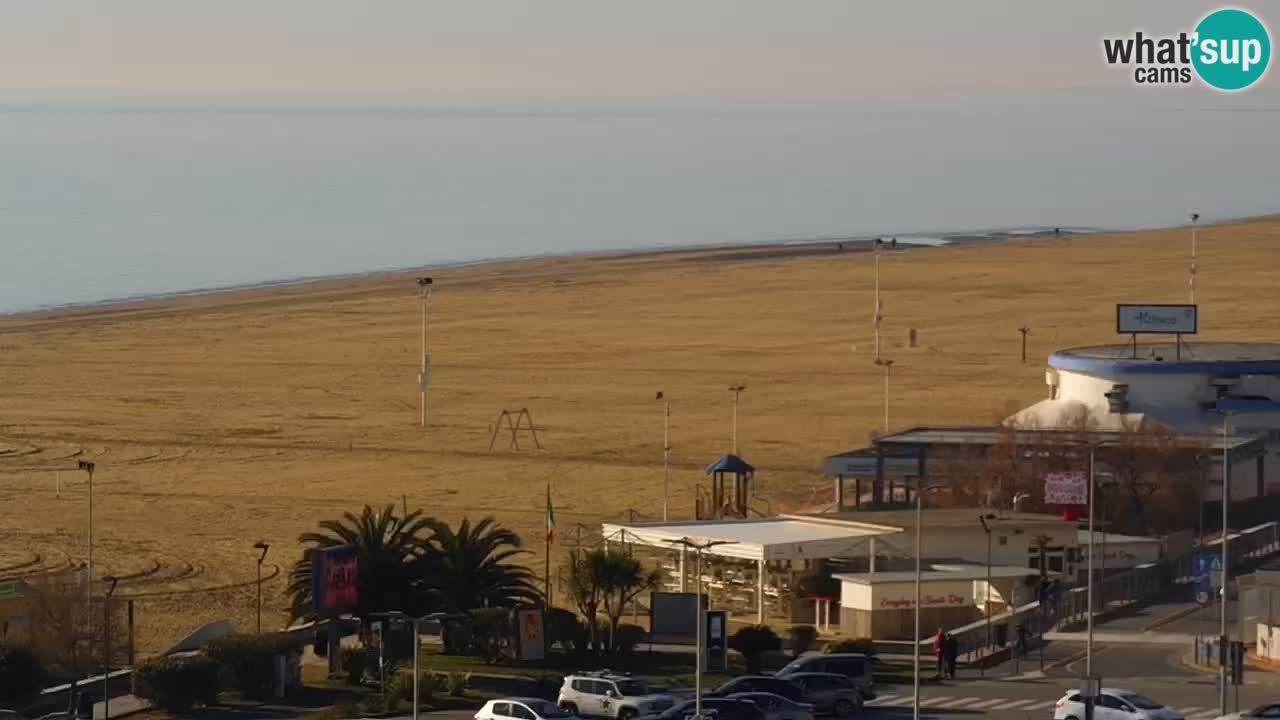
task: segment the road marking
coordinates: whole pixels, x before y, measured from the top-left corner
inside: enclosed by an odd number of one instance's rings
[[[1195,712],[1202,711],[1206,710],[1206,708],[1199,706],[1189,706],[1182,708],[1178,708],[1179,712],[1181,712],[1184,716],[1188,716]]]
[[[1219,713],[1217,709],[1199,712],[1193,715],[1184,714],[1185,720],[1210,720],[1219,716]]]
[[[868,701],[863,704],[866,706],[879,706],[899,698],[902,696],[896,695],[881,695],[874,699]]]
[[[944,708],[957,708],[967,704],[981,700],[981,697],[965,697],[963,698],[955,699],[940,705],[937,707]]]
[[[996,698],[994,699],[988,700],[971,705],[966,709],[974,709],[987,708],[991,706],[1008,702],[1008,698]]]
[[[1004,704],[991,707],[990,710],[1008,710],[1020,707],[1020,706],[1036,702],[1036,699],[1024,699],[1010,702]]]
[[[910,695],[899,697],[885,702],[877,703],[878,707],[898,706],[911,705],[914,701],[914,697]]]
[[[1049,700],[1030,705],[1022,709],[1029,711],[1034,710],[1047,709],[1056,706],[1058,700]]]
[[[919,704],[921,707],[932,706],[950,700],[950,696],[937,696],[922,700]]]

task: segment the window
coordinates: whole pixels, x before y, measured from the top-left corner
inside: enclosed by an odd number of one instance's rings
[[[1249,714],[1264,718],[1280,718],[1280,705],[1268,705],[1256,709]]]
[[[1050,556],[1048,559],[1048,567],[1050,571],[1059,573],[1063,572],[1064,566],[1064,558],[1061,556]]]
[[[1161,709],[1163,706],[1142,695],[1134,693],[1135,694],[1127,694],[1123,696],[1123,700],[1139,708],[1146,710],[1150,710]]]
[[[617,689],[622,697],[635,696],[640,696],[648,694],[648,689],[644,684],[638,681],[630,680],[626,680],[617,683]]]
[[[537,716],[527,708],[522,705],[515,703],[511,703],[511,716],[520,720],[536,720]]]
[[[593,692],[592,682],[587,680],[575,679],[572,683],[572,688],[578,692],[590,694]]]
[[[1131,709],[1123,702],[1114,696],[1103,694],[1099,699],[1098,703],[1101,707],[1118,710],[1126,712],[1131,712]]]
[[[499,702],[494,704],[493,709],[493,715],[501,717],[512,717],[511,703],[507,702]]]

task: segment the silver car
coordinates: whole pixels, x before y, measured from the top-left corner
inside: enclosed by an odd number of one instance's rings
[[[1221,716],[1215,720],[1280,720],[1280,703],[1270,703],[1255,707],[1251,709]]]
[[[751,701],[763,712],[766,720],[814,720],[813,712],[814,707],[806,703],[798,703],[776,694],[764,692],[744,692],[728,695],[732,699],[739,699]]]

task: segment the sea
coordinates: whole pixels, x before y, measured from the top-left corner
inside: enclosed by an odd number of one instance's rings
[[[6,103],[0,100],[0,313],[336,275],[554,253],[895,236],[936,243],[952,236],[1049,228],[1124,229],[1185,224],[1194,210],[1206,221],[1275,212],[1280,182],[1280,112],[1168,106],[1132,108],[1101,102],[914,102],[892,106],[851,103],[799,105],[634,102],[298,103]]]

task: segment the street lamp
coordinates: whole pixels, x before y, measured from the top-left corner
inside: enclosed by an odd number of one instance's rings
[[[941,486],[926,486],[917,483],[916,494],[915,557],[915,579],[913,663],[913,720],[919,720],[920,712],[920,661],[922,584],[922,550],[923,498],[925,493],[941,489]]]
[[[992,647],[992,634],[990,597],[992,581],[992,530],[986,521],[997,519],[996,514],[990,513],[978,517],[986,536],[987,542],[987,555],[986,562],[987,568],[986,589],[984,593],[984,612],[986,627],[986,645],[989,653]],[[985,665],[980,662],[980,673],[985,677]]]
[[[109,705],[109,682],[111,670],[110,619],[110,599],[114,593],[119,579],[111,575],[103,578],[109,585],[103,605],[104,635],[104,663],[103,686],[103,701],[104,707],[103,720],[109,720],[110,716]]]
[[[1230,490],[1229,427],[1230,413],[1223,412],[1223,421],[1222,490],[1221,494],[1222,516],[1221,547],[1221,562],[1222,566],[1220,624],[1220,658],[1219,683],[1220,687],[1219,710],[1222,715],[1227,714],[1228,690],[1228,671],[1225,654],[1228,642],[1227,617],[1227,594],[1229,566],[1228,561],[1228,538],[1229,534],[1228,517]]]
[[[669,432],[670,424],[670,403],[666,400],[663,391],[657,391],[656,400],[663,401],[664,407],[664,426],[663,459],[664,465],[662,518],[664,523],[668,521],[669,513],[669,465],[671,448]]]
[[[1196,277],[1198,272],[1197,261],[1197,228],[1196,224],[1200,216],[1198,213],[1190,213],[1190,219],[1192,224],[1191,243],[1191,263],[1189,269],[1189,280],[1190,304],[1195,304]]]
[[[883,243],[882,238],[876,238],[873,243],[874,265],[874,310],[873,315],[874,337],[874,351],[877,364],[880,358],[881,342],[880,334],[882,318],[882,308],[880,300],[880,253]]]
[[[419,293],[421,312],[421,358],[422,362],[419,374],[420,402],[421,410],[421,426],[425,428],[426,424],[426,393],[429,380],[429,358],[427,352],[426,317],[427,306],[430,299],[433,282],[432,277],[418,277],[416,281]]]
[[[890,359],[876,357],[874,363],[882,368],[883,380],[883,427],[885,435],[889,433],[889,379],[894,361]]]
[[[262,635],[262,566],[269,550],[269,544],[260,541],[253,546],[255,549],[260,551],[260,555],[257,560],[257,634]]]
[[[419,720],[419,631],[421,622],[439,621],[464,617],[458,613],[436,612],[417,617],[411,616],[401,611],[387,611],[373,614],[377,617],[381,617],[396,621],[411,623],[413,627],[413,703],[412,720]]]
[[[88,496],[88,527],[86,577],[86,595],[89,613],[91,618],[92,596],[93,546],[93,478],[96,466],[94,462],[80,460],[77,468],[87,472],[89,485]]]
[[[665,542],[683,546],[695,551],[695,601],[697,621],[695,637],[695,650],[696,654],[695,673],[695,712],[692,720],[702,720],[702,698],[701,685],[704,662],[703,639],[704,627],[706,623],[705,608],[703,607],[701,587],[702,579],[702,552],[716,546],[732,544],[737,544],[732,541],[705,541],[700,543],[688,537],[684,537],[677,539],[670,539]]]
[[[733,393],[733,413],[732,436],[732,450],[735,455],[738,453],[738,414],[739,400],[741,393],[746,390],[745,384],[738,384],[729,387],[728,390]]]

